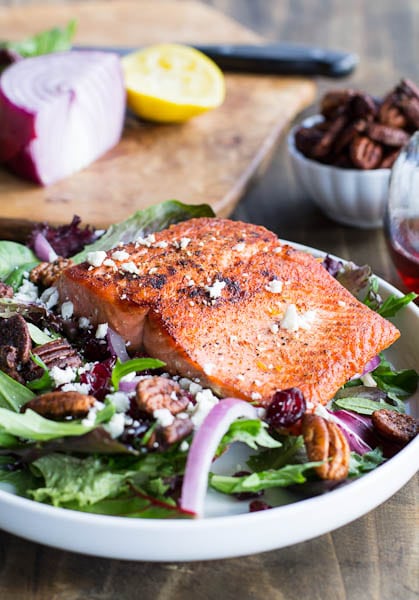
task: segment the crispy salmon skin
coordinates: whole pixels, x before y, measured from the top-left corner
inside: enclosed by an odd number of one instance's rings
[[[88,262],[66,269],[58,283],[61,301],[72,300],[76,315],[86,316],[95,324],[106,322],[125,339],[131,352],[140,349],[166,362],[169,373],[199,379],[202,385],[208,386],[221,396],[235,396],[264,405],[268,404],[276,390],[298,386],[311,403],[326,403],[347,380],[361,372],[368,361],[395,341],[400,335],[396,327],[358,301],[326,271],[322,265],[309,254],[280,243],[275,234],[260,226],[219,218],[198,218],[183,222],[130,244],[109,250],[105,259],[96,254]]]

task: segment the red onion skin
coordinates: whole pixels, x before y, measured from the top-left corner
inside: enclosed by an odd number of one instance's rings
[[[5,95],[0,85],[0,124],[8,123],[8,127],[0,127],[0,161],[4,162],[9,160],[24,148],[27,143],[35,137],[35,121],[34,114],[23,108],[17,108]]]

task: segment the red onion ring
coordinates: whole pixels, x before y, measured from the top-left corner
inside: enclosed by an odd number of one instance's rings
[[[56,260],[58,256],[53,248],[46,238],[42,233],[36,233],[34,240],[34,247],[35,253],[40,260],[46,262],[52,262]]]
[[[206,417],[198,431],[194,435],[188,455],[181,493],[180,504],[181,508],[198,516],[202,515],[210,468],[219,443],[231,424],[240,417],[246,417],[250,419],[257,419],[256,409],[245,401],[235,398],[226,398],[215,405]]]
[[[112,53],[87,51],[69,51],[44,55],[19,61],[7,68],[0,77],[0,160],[7,161],[8,166],[17,174],[46,186],[87,166],[119,141],[122,130],[125,111],[125,93],[122,70],[118,56]]]
[[[126,362],[129,358],[126,348],[125,342],[121,336],[109,327],[108,326],[107,335],[107,339],[108,347],[112,355],[120,359],[121,362]]]

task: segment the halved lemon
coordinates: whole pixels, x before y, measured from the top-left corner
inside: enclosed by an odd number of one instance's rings
[[[196,49],[178,44],[161,44],[151,46],[128,55],[122,59],[128,106],[136,114],[145,119],[160,122],[182,122],[221,105],[225,97],[225,83],[223,73],[211,59]]]

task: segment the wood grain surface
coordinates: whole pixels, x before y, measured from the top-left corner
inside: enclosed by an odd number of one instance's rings
[[[220,108],[181,125],[160,125],[143,122],[133,117],[128,118],[122,138],[118,145],[89,167],[46,188],[24,181],[0,168],[0,232],[22,233],[22,219],[48,220],[54,223],[66,222],[75,214],[81,215],[85,221],[100,227],[122,220],[137,210],[169,198],[176,198],[191,204],[209,203],[222,217],[230,214],[251,180],[266,164],[283,130],[293,117],[314,99],[315,87],[312,81],[303,78],[229,74],[226,78],[226,100]],[[164,41],[192,42],[196,41],[237,42],[261,40],[256,35],[212,8],[191,1],[181,2],[144,0],[139,2],[83,3],[67,5],[0,8],[0,40],[9,37],[21,39],[31,33],[59,24],[63,26],[73,17],[79,24],[75,42],[82,45],[109,45],[134,47]],[[31,208],[37,205],[36,214]]]
[[[416,477],[388,501],[362,518],[334,532],[292,547],[238,559],[193,563],[151,564],[100,559],[52,549],[0,532],[0,599],[6,600],[126,600],[136,598],[148,600],[414,600],[419,597],[418,477]],[[352,78],[343,82],[319,81],[320,92],[343,85],[355,86],[380,94],[392,87],[401,76],[407,76],[419,82],[418,46],[419,6],[417,0],[381,0],[377,3],[366,0],[291,0],[285,3],[274,0],[214,0],[206,2],[270,39],[310,43],[357,51],[362,61]],[[268,226],[284,238],[314,246],[361,263],[369,262],[377,274],[401,286],[390,260],[382,230],[365,231],[338,225],[329,220],[300,192],[291,172],[285,146],[282,142],[265,174],[244,197],[233,216]],[[11,1],[2,4],[27,4]]]

